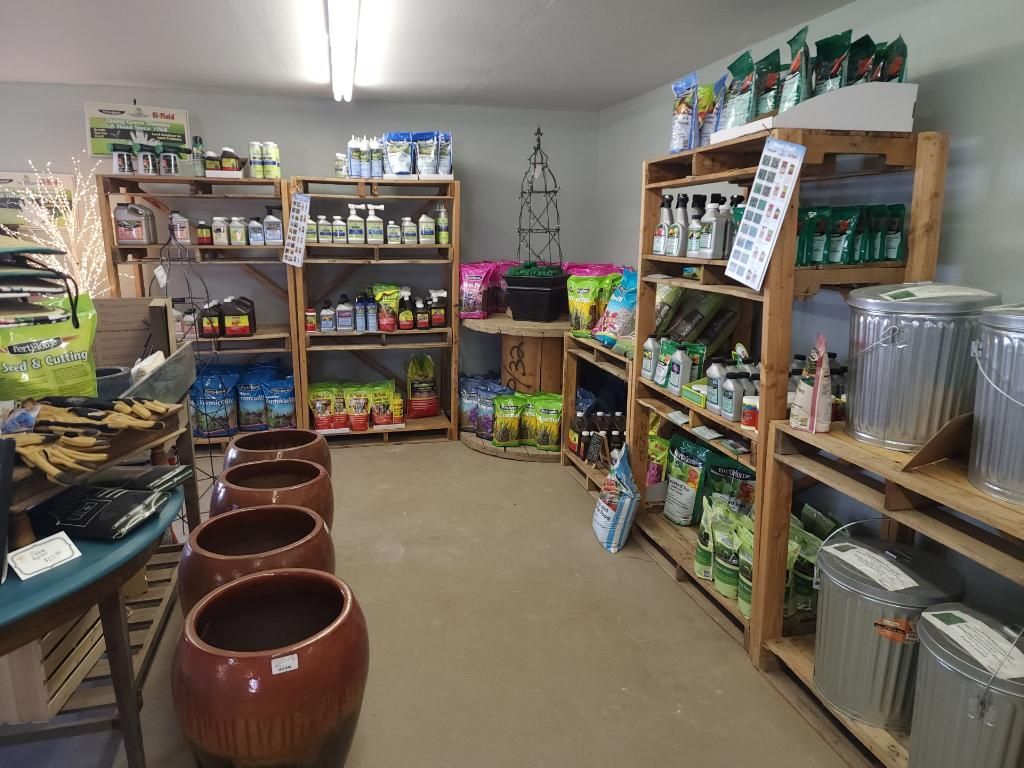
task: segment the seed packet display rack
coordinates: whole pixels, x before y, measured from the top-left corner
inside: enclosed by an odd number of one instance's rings
[[[780,557],[777,542],[787,534],[764,524],[790,511],[765,510],[765,477],[772,450],[767,450],[769,422],[786,418],[794,300],[813,296],[823,289],[845,292],[855,286],[932,279],[937,258],[948,141],[942,133],[877,133],[774,129],[650,161],[644,164],[636,333],[638,349],[654,331],[657,286],[664,283],[737,298],[738,323],[729,344],[742,343],[762,361],[759,428],[753,432],[640,377],[639,364],[630,370],[628,443],[635,477],[642,490],[646,476],[648,419],[653,411],[664,417],[680,410],[689,420],[681,429],[698,442],[691,430],[707,425],[728,438],[738,438],[750,443],[750,454],[734,454],[713,441],[706,444],[757,470],[753,617],[744,619],[736,603],[715,591],[711,582],[692,579],[711,601],[707,609],[721,608],[742,633],[743,642],[753,655],[761,648],[764,590],[765,557]],[[772,137],[806,146],[806,155],[760,292],[725,278],[726,261],[655,255],[650,253],[662,195],[696,186],[732,183],[749,192],[765,142]],[[796,267],[797,223],[801,181],[826,181],[854,175],[893,174],[913,177],[905,263],[876,262],[860,265]],[[691,578],[697,529],[676,526],[662,516],[660,505],[645,503],[637,517],[637,529],[677,566],[679,578]],[[699,279],[682,278],[682,267],[699,267]]]
[[[296,370],[296,412],[300,427],[309,428],[311,421],[307,395],[312,374],[314,382],[318,365],[336,355],[346,355],[359,366],[359,380],[394,379],[399,390],[405,391],[404,371],[391,369],[380,360],[380,353],[397,350],[410,354],[421,352],[432,355],[441,399],[441,415],[407,420],[403,429],[360,432],[324,432],[328,439],[338,438],[343,445],[365,442],[405,442],[457,438],[457,421],[451,421],[458,408],[459,332],[457,309],[459,290],[460,216],[460,181],[450,180],[353,179],[336,177],[293,177],[287,187],[285,218],[286,226],[292,194],[301,193],[310,195],[310,215],[348,215],[348,204],[382,204],[384,221],[410,215],[415,222],[424,212],[430,215],[440,201],[449,210],[450,244],[307,244],[302,267],[287,267],[292,304],[293,347],[298,350]],[[325,299],[335,301],[342,291],[354,299],[359,290],[379,277],[373,268],[387,268],[387,281],[402,282],[392,267],[410,271],[410,279],[431,280],[431,285],[448,290],[447,326],[423,330],[400,330],[392,332],[306,332],[304,317],[306,307],[319,309]]]

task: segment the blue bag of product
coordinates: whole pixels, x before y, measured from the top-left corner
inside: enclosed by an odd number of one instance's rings
[[[384,135],[384,161],[385,165],[384,172],[389,175],[409,175],[413,173],[414,147],[411,134],[407,132],[389,132]]]
[[[674,96],[669,153],[676,153],[692,148],[693,132],[693,125],[695,120],[698,83],[697,73],[694,71],[675,81],[671,86]]]
[[[609,348],[615,347],[619,339],[634,335],[637,296],[637,271],[626,268],[619,283],[614,290],[603,315],[594,328],[593,337]]]
[[[239,373],[215,369],[204,370],[190,388],[189,399],[192,414],[193,434],[198,437],[217,437],[234,435],[238,430],[236,397]]]
[[[274,369],[263,366],[253,366],[245,371],[239,378],[237,387],[238,395],[238,426],[240,431],[260,431],[268,429],[266,409],[266,400],[262,383],[276,375]]]
[[[621,550],[626,544],[635,516],[639,500],[639,492],[631,471],[627,448],[623,446],[618,460],[610,470],[600,490],[594,512],[592,526],[597,539],[608,552],[615,553]]]
[[[420,174],[438,174],[438,134],[432,130],[426,132],[416,132],[412,134],[412,141],[415,151],[416,172]]]
[[[453,141],[451,132],[438,132],[437,174],[449,175],[453,175]]]
[[[295,428],[296,422],[294,379],[292,375],[288,375],[281,377],[275,377],[261,382],[266,403],[266,420],[268,428],[272,429]]]

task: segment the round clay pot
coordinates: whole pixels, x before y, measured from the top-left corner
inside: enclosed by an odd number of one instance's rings
[[[310,461],[287,459],[283,460],[261,461],[237,465],[222,471],[213,486],[210,504],[210,517],[235,509],[254,506],[279,505],[291,505],[309,508],[321,516],[329,529],[332,525],[334,504],[333,491],[329,475],[321,466]]]
[[[183,613],[187,613],[204,596],[217,587],[246,575],[279,568],[306,568],[334,573],[335,560],[333,544],[323,519],[310,509],[295,506],[275,505],[240,509],[209,518],[191,533],[182,553],[178,571],[178,591]]]
[[[266,431],[237,434],[230,443],[224,455],[223,465],[225,469],[231,466],[256,461],[279,459],[298,459],[311,461],[323,467],[330,476],[331,470],[331,459],[329,445],[323,436],[314,431],[298,429],[275,429]]]
[[[365,618],[349,587],[332,574],[304,569],[282,569],[244,576],[209,593],[188,614],[177,646],[171,673],[172,696],[181,731],[202,768],[227,768],[231,766],[343,766],[356,728],[368,672],[369,652]]]

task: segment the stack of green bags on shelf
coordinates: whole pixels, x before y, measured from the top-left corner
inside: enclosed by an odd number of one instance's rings
[[[535,394],[516,393],[495,395],[493,399],[493,445],[501,447],[529,446],[545,451],[559,451],[561,446],[560,433],[562,410],[562,398],[560,394],[539,392]]]
[[[831,207],[827,206],[801,207],[798,211],[798,240],[796,258],[796,266],[809,266],[882,262],[901,262],[906,260],[905,205],[901,204]]]

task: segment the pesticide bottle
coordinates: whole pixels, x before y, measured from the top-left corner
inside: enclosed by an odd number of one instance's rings
[[[711,360],[709,366],[706,371],[707,381],[707,395],[706,406],[708,410],[714,413],[720,413],[721,409],[720,400],[720,395],[721,385],[726,373],[725,362],[724,358],[716,357]]]
[[[401,244],[402,237],[401,234],[401,227],[392,220],[389,220],[386,229],[386,240],[387,244]]]
[[[247,224],[249,244],[255,246],[265,244],[265,233],[264,226],[258,218],[252,218]]]
[[[354,307],[354,326],[356,332],[365,332],[367,329],[367,323],[365,299],[361,294],[356,299]]]
[[[667,389],[674,394],[679,394],[683,385],[689,383],[691,376],[692,361],[688,353],[685,348],[680,347],[673,354],[670,359],[669,375],[667,385]]]
[[[347,225],[340,215],[334,215],[331,224],[333,243],[347,243]]]
[[[266,245],[283,245],[283,227],[281,219],[273,215],[272,211],[275,210],[271,207],[266,208],[267,214],[263,219],[264,237],[264,241]]]
[[[446,245],[450,243],[450,224],[447,211],[443,202],[439,202],[435,210],[436,232],[436,240],[438,244]]]
[[[347,144],[348,170],[349,177],[354,178],[361,178],[361,157],[360,155],[359,142],[353,134]]]
[[[376,211],[383,210],[384,206],[380,205],[367,204],[366,207],[369,212],[366,219],[366,239],[368,244],[384,244],[384,223],[381,217],[376,214]]]
[[[434,244],[436,231],[434,219],[424,212],[419,219],[418,228],[419,244]]]
[[[412,217],[402,217],[401,224],[401,233],[402,243],[414,245],[418,243],[418,233],[416,223],[412,221]]]
[[[326,215],[317,215],[317,239],[320,244],[328,244],[333,243],[332,225],[327,219]]]
[[[344,332],[350,332],[354,330],[355,322],[354,309],[346,294],[341,294],[335,311],[336,317],[335,323],[337,331]]]
[[[656,255],[665,255],[666,241],[669,227],[672,223],[672,199],[671,195],[664,195],[661,202],[659,223],[656,225],[653,242],[652,253]]]
[[[695,212],[694,216],[690,218],[687,230],[687,236],[686,255],[692,258],[696,258],[699,254],[702,231],[702,225],[699,217],[697,217]]]
[[[364,244],[366,241],[366,221],[356,213],[357,209],[361,210],[365,210],[365,204],[347,204],[350,210],[350,214],[347,220],[347,240],[349,244]]]
[[[307,217],[306,226],[306,231],[305,240],[307,244],[314,244],[318,242],[317,231],[317,223],[311,217]]]
[[[642,360],[641,377],[648,380],[653,380],[656,361],[660,350],[660,346],[656,337],[650,336],[642,347]]]
[[[723,233],[722,222],[718,212],[719,207],[717,202],[708,202],[705,214],[701,220],[701,234],[698,253],[699,258],[711,259],[720,257],[722,249],[722,239]]]
[[[687,235],[689,222],[687,212],[688,196],[684,194],[678,194],[676,200],[676,206],[674,210],[674,219],[672,224],[668,227],[665,246],[665,254],[673,256],[679,256],[682,249],[682,244]]]
[[[369,141],[365,134],[359,144],[359,148],[361,161],[360,168],[360,178],[371,178],[372,172],[371,150]]]
[[[185,244],[190,244],[190,221],[178,211],[172,211],[169,220],[169,226],[172,236],[178,243]]]

